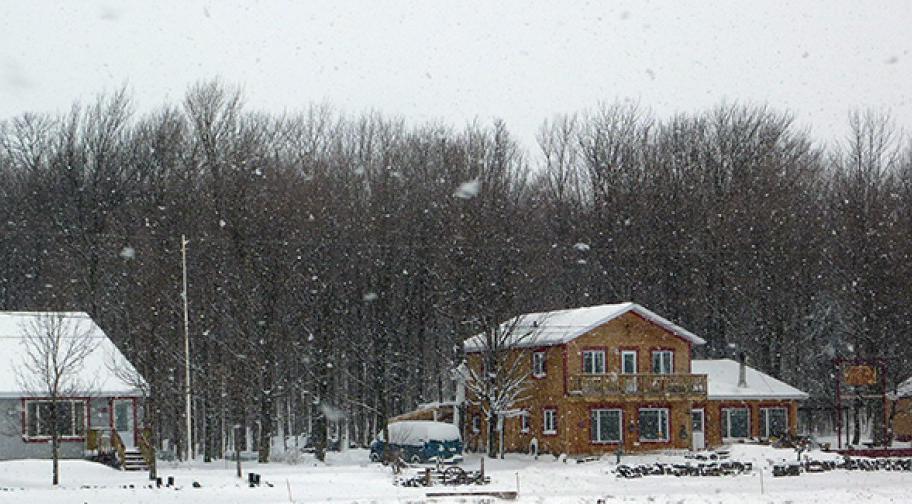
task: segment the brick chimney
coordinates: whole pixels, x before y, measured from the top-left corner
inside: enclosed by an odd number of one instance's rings
[[[739,368],[739,374],[738,387],[745,388],[747,387],[746,374],[746,354],[742,351],[739,355],[739,359],[740,363]]]

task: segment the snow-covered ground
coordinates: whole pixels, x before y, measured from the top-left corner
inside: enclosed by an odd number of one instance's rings
[[[244,469],[260,473],[264,481],[274,485],[251,489],[235,478],[234,466],[224,462],[178,466],[161,463],[160,476],[175,476],[177,488],[151,489],[145,473],[125,473],[89,462],[64,460],[61,473],[62,483],[57,489],[50,486],[50,462],[36,460],[0,462],[0,501],[4,504],[87,503],[169,503],[192,504],[342,502],[494,502],[498,499],[427,499],[424,488],[406,488],[393,485],[393,477],[388,468],[367,462],[367,451],[353,450],[340,454],[331,454],[326,464],[318,464],[311,459],[299,464],[246,464]],[[486,472],[492,476],[492,485],[472,489],[515,490],[519,478],[519,502],[593,503],[602,498],[606,503],[647,504],[736,503],[740,504],[803,503],[834,504],[868,502],[908,502],[908,489],[912,487],[912,472],[852,472],[840,470],[794,477],[772,478],[770,463],[796,458],[794,451],[752,446],[733,446],[731,459],[754,463],[754,473],[739,476],[695,477],[654,476],[630,480],[615,478],[613,457],[582,464],[558,461],[549,456],[534,460],[530,457],[515,455],[502,460],[486,460]],[[679,454],[626,456],[622,462],[629,464],[684,460]],[[478,468],[479,456],[468,455],[463,466],[468,469]],[[817,452],[810,455],[820,459],[833,456]],[[192,488],[193,481],[199,482],[201,488]]]

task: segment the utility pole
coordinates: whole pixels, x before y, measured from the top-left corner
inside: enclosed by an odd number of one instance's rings
[[[191,395],[190,372],[189,320],[188,309],[187,273],[186,260],[186,246],[189,242],[182,233],[181,240],[182,268],[183,304],[185,360],[185,387],[186,409],[186,434],[187,440],[186,455],[188,461],[193,461],[194,455],[192,433],[192,412]]]

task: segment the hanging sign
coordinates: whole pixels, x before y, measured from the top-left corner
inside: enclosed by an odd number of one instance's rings
[[[854,386],[860,386],[873,385],[877,383],[877,370],[875,367],[867,365],[852,365],[844,368],[844,378],[847,385]]]

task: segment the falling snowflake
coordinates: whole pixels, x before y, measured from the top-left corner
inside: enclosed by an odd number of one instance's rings
[[[457,189],[454,194],[455,197],[463,199],[469,199],[473,198],[478,195],[480,188],[480,182],[477,178],[470,181],[462,183]]]
[[[334,422],[341,421],[345,416],[344,412],[338,408],[325,403],[320,404],[320,409],[327,420]]]
[[[130,260],[135,258],[136,252],[134,248],[129,246],[124,246],[119,254],[123,259]]]
[[[585,252],[589,251],[591,247],[587,244],[582,242],[578,242],[573,246],[576,250],[581,252]]]

